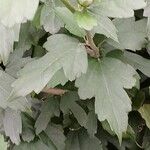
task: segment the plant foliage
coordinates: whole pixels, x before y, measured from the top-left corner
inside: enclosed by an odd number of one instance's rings
[[[149,88],[150,84],[150,0],[0,0],[0,150],[95,150],[140,150],[138,149],[150,150],[150,92]]]

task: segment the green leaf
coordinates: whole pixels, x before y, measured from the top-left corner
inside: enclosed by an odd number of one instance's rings
[[[144,9],[144,11],[143,15],[147,17],[148,17],[147,26],[147,33],[149,40],[150,38],[150,0],[145,0],[147,1],[147,5]]]
[[[54,1],[50,1],[46,3],[45,4],[42,9],[40,23],[41,21],[41,25],[43,25],[44,29],[48,32],[52,34],[53,34],[57,33],[64,24],[63,23],[57,15],[56,16],[55,7],[56,7]]]
[[[17,44],[15,46],[15,50],[17,50],[20,55],[18,55],[22,57],[25,51],[29,50],[31,48],[32,44],[35,46],[37,46],[40,38],[45,35],[45,31],[41,29],[38,29],[38,30],[30,23],[32,22],[28,22],[23,24],[22,23],[20,31],[19,40]]]
[[[134,68],[139,70],[147,76],[150,77],[150,60],[143,57],[139,55],[129,52],[125,51],[124,53],[124,57],[125,61],[134,67]]]
[[[8,146],[7,142],[4,141],[4,139],[3,135],[0,135],[0,149],[3,150],[7,150],[7,144]]]
[[[55,145],[45,132],[41,132],[39,136],[40,140],[46,145],[47,145],[50,150],[57,150],[57,147]]]
[[[150,131],[148,130],[147,129],[143,138],[143,141],[142,146],[144,149],[145,150],[149,150],[150,148]]]
[[[134,10],[140,9],[145,7],[146,6],[146,2],[143,0],[110,0],[112,1],[108,0],[102,0],[95,6],[94,4],[94,7],[92,9],[95,13],[100,14],[104,14],[106,16],[114,18],[114,17],[121,18],[126,18],[133,17],[134,15]]]
[[[82,28],[86,30],[90,30],[93,29],[94,26],[97,26],[97,21],[94,16],[87,11],[83,11],[81,12],[77,11],[75,14],[75,17],[80,28]]]
[[[86,126],[87,120],[87,115],[83,108],[75,102],[79,101],[79,97],[77,93],[75,92],[68,92],[68,93],[64,95],[61,99],[60,106],[60,108],[63,112],[65,114],[69,113],[69,111],[71,111],[81,126]]]
[[[11,97],[11,95],[12,89],[10,85],[14,82],[15,79],[9,75],[2,71],[0,71],[0,97],[1,97],[0,102],[0,107],[4,108],[5,110],[8,107],[13,109],[16,110],[20,110],[25,111],[25,110],[30,108],[30,100],[26,99],[28,98],[23,97],[15,98]]]
[[[4,117],[3,121],[4,129],[6,136],[10,137],[11,141],[17,145],[20,143],[20,135],[22,132],[22,123],[20,113],[19,111],[15,111],[11,109],[6,109],[4,113]]]
[[[37,9],[39,2],[39,0],[31,0],[33,1],[27,0],[22,1],[18,0],[13,1],[11,0],[4,0],[6,1],[1,0],[0,3],[0,22],[4,25],[10,27],[14,26],[16,24],[20,24],[27,21],[28,20],[32,20]]]
[[[49,100],[43,103],[41,108],[41,112],[39,116],[36,121],[35,126],[36,130],[36,134],[38,134],[45,130],[47,127],[48,123],[49,123],[51,118],[56,114],[54,113],[58,111],[59,113],[59,103],[56,99],[52,98],[49,98],[51,99],[47,99]]]
[[[88,134],[92,137],[94,137],[95,133],[96,135],[97,129],[97,116],[94,111],[90,111],[88,114],[86,126]]]
[[[65,76],[71,81],[75,80],[76,78],[81,76],[82,73],[86,73],[87,67],[88,66],[86,49],[85,48],[83,44],[81,43],[76,39],[66,35],[62,34],[55,34],[57,35],[50,36],[44,46],[49,52],[43,57],[30,63],[29,63],[19,72],[20,78],[15,81],[12,86],[14,87],[14,94],[19,96],[23,95],[24,96],[28,94],[33,91],[37,93],[39,93],[46,85],[52,78],[57,72],[59,69],[63,68]]]
[[[67,138],[66,143],[66,150],[102,150],[102,146],[101,143],[98,138],[94,137],[93,138],[89,137],[89,136],[85,130],[81,130],[77,131],[70,131]]]
[[[41,4],[38,8],[32,21],[33,26],[37,28],[38,30],[41,26],[40,20],[41,16],[41,12],[43,7]]]
[[[102,125],[103,129],[107,131],[110,135],[115,136],[115,135],[114,131],[112,131],[108,122],[108,120],[107,122],[106,120],[102,122]]]
[[[150,128],[150,105],[149,104],[145,104],[138,110],[142,117],[146,122],[147,127]]]
[[[4,64],[5,66],[8,60],[9,56],[9,55],[13,50],[13,46],[14,42],[19,40],[19,37],[20,25],[16,25],[10,28],[6,27],[2,24],[0,22],[0,36],[1,34],[0,39],[0,62],[1,60]]]
[[[12,77],[17,78],[17,72],[25,66],[25,65],[33,60],[35,60],[30,58],[31,57],[22,58],[19,53],[22,53],[18,50],[15,50],[10,56],[10,57],[6,66],[6,70],[5,68],[6,73],[7,73],[12,76]]]
[[[150,38],[150,17],[148,17],[147,22],[147,34],[149,40]]]
[[[77,0],[80,5],[84,7],[86,7],[90,6],[93,2],[93,0]]]
[[[147,37],[146,28],[146,23],[147,23],[146,19],[138,20],[140,21],[135,21],[135,18],[130,18],[128,19],[117,19],[113,20],[113,22],[116,27],[118,31],[118,37],[119,43],[116,42],[111,40],[108,40],[108,43],[117,48],[122,49],[129,49],[134,51],[137,50],[141,50],[145,43],[146,43],[146,39],[145,38]]]
[[[65,142],[66,138],[63,133],[63,128],[62,130],[61,126],[58,126],[53,124],[49,124],[46,130],[45,131],[45,132],[51,140],[55,145],[56,146],[58,150],[64,150],[65,146]]]
[[[49,83],[48,82],[47,87],[51,87],[52,88],[60,84],[63,86],[67,83],[68,80],[65,75],[63,69],[59,70],[58,70],[55,75],[56,76],[53,76]]]
[[[130,125],[128,125],[127,132],[123,134],[123,138],[125,139],[129,139],[136,140],[136,135],[133,129]]]
[[[31,29],[31,25],[28,21],[27,23],[22,24],[20,29],[19,40],[15,47],[15,50],[17,50],[19,56],[22,57],[25,51],[30,49],[32,44],[32,38],[31,34],[32,36],[31,32],[33,32]]]
[[[74,15],[66,8],[64,7],[57,7],[55,8],[56,12],[56,15],[60,17],[59,18],[64,22],[65,26],[65,28],[71,33],[75,35],[80,37],[84,37],[86,34],[83,28],[82,30],[78,25]]]
[[[132,88],[135,84],[136,80],[134,77],[135,73],[136,73],[134,69],[129,65],[127,65],[116,59],[112,58],[104,58],[104,59],[100,61],[90,60],[88,70],[86,74],[81,76],[80,78],[76,80],[76,86],[80,88],[79,89],[78,92],[81,99],[85,99],[95,97],[95,110],[98,115],[98,119],[101,121],[107,120],[110,125],[111,129],[116,133],[120,141],[121,141],[122,136],[122,132],[125,132],[127,128],[128,122],[128,113],[131,109],[131,102],[127,94],[124,89],[125,88],[130,89],[128,88]]]
[[[135,140],[135,136],[136,138],[135,133],[134,131],[130,125],[128,125],[126,133],[125,131],[122,136],[123,136],[123,139],[130,139]],[[103,121],[102,124],[102,128],[103,126],[104,130],[106,130],[110,135],[115,136],[115,134],[111,129],[107,121]],[[123,143],[122,144],[123,146]]]
[[[147,17],[150,17],[150,0],[146,0],[147,4],[147,5],[144,9],[144,14],[143,15]]]
[[[22,132],[21,136],[23,140],[23,141],[28,142],[29,142],[33,141],[35,137],[34,126],[34,119],[30,117],[30,116],[26,114],[22,114],[21,116],[22,120]]]
[[[37,140],[29,143],[25,142],[23,142],[19,145],[14,147],[13,150],[29,150],[27,149],[32,150],[49,150],[49,146],[48,148],[41,140]]]
[[[98,24],[97,26],[93,28],[94,33],[97,33],[105,35],[105,36],[114,40],[117,42],[118,42],[117,31],[116,27],[115,26],[111,20],[107,17],[101,14],[99,14],[95,16],[97,20],[97,24]]]
[[[86,73],[86,71],[88,66],[87,57],[86,49],[83,43],[81,43],[76,39],[71,37],[64,34],[56,34],[58,35],[50,36],[47,40],[47,41],[44,45],[45,48],[50,52],[55,53],[53,52],[59,53],[63,53],[60,55],[64,55],[65,56],[60,56],[60,62],[63,68],[65,76],[70,80],[72,81],[76,78],[80,76],[81,76],[82,73]],[[58,43],[58,40],[60,44],[56,44]]]
[[[145,98],[145,93],[142,91],[137,91],[133,99],[132,98],[132,102],[133,110],[137,110],[143,105]]]

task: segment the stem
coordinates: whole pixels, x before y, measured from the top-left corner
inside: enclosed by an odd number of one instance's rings
[[[73,14],[75,12],[75,8],[70,4],[69,0],[61,0],[61,1]]]
[[[86,37],[89,45],[94,52],[94,56],[95,58],[99,58],[100,56],[99,50],[97,46],[96,46],[94,42],[91,34],[90,31],[86,31]]]

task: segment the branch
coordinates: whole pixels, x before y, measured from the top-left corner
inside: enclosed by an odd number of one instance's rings
[[[41,91],[48,94],[56,95],[60,95],[60,96],[66,93],[67,92],[69,91],[67,90],[60,89],[56,88],[48,88],[46,87]]]

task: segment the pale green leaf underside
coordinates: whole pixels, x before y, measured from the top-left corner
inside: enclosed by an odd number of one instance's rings
[[[80,78],[76,80],[76,85],[79,89],[78,92],[81,99],[83,99],[95,97],[95,110],[98,115],[99,120],[102,121],[107,120],[109,123],[111,128],[118,136],[121,141],[122,133],[123,132],[125,132],[127,128],[128,122],[128,113],[131,109],[131,103],[130,99],[124,89],[125,88],[132,88],[135,84],[136,80],[133,76],[135,75],[135,71],[131,66],[127,65],[116,59],[112,58],[104,58],[102,61],[90,60],[88,70],[86,74],[81,76]]]
[[[87,67],[88,66],[86,49],[85,49],[84,45],[74,38],[71,37],[63,34],[55,34],[57,35],[50,36],[44,46],[49,52],[46,55],[39,59],[27,64],[20,72],[19,75],[19,79],[14,82],[12,86],[14,87],[14,92],[15,90],[16,95],[22,95],[24,96],[28,94],[33,91],[37,92],[38,94],[61,68],[62,68],[67,79],[71,81],[75,80],[78,76],[79,78],[82,73],[86,73]]]
[[[143,48],[146,41],[145,37],[146,38],[147,37],[146,32],[146,26],[147,22],[146,19],[138,20],[140,21],[135,21],[135,18],[130,18],[126,19],[117,19],[113,20],[113,22],[116,27],[118,31],[118,33],[117,31],[119,43],[116,42],[111,40],[108,40],[108,43],[112,45],[117,48],[122,49],[129,49],[134,51],[137,50],[141,50],[142,46]]]

